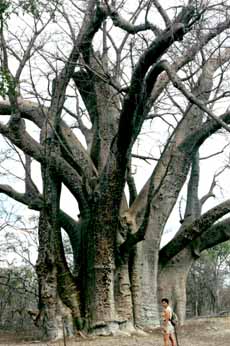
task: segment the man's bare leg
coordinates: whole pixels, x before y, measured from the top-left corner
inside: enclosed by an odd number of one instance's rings
[[[164,333],[163,337],[164,341],[164,346],[169,346],[169,334],[165,333]]]
[[[176,342],[175,339],[174,334],[169,334],[169,338],[171,342],[171,344],[172,346],[176,346]]]

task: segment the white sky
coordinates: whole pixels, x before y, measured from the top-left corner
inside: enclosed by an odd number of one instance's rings
[[[223,154],[208,160],[201,161],[201,170],[200,193],[201,196],[207,192],[217,168],[223,166],[225,158],[227,161],[227,151]],[[159,157],[159,147],[155,144],[162,142],[162,138],[164,138],[166,131],[162,125],[157,127],[157,131],[153,128],[152,132],[145,136],[141,136],[139,145],[144,147],[143,151],[138,153],[145,155],[152,154],[155,156]],[[138,191],[142,188],[152,171],[154,163],[152,160],[150,164],[144,163],[139,160],[135,160],[136,168],[137,169],[135,177]],[[230,190],[229,186],[227,183],[229,173],[227,171],[219,177],[222,186],[224,186],[224,191],[216,187],[216,199],[210,199],[204,208],[209,208],[213,206],[229,196]],[[178,205],[176,205],[170,217],[167,224],[165,233],[162,240],[162,244],[165,244],[176,232],[179,226],[179,218]],[[75,200],[65,187],[63,186],[61,204],[61,208],[75,218],[78,213],[77,204]],[[217,138],[211,137],[202,148],[201,153],[201,158],[221,149],[225,140],[228,141],[227,136],[218,136]],[[39,164],[33,162],[33,176],[41,191],[42,184],[40,174],[40,169]],[[43,78],[36,80],[36,86],[42,90],[47,83]],[[164,6],[170,6],[176,3],[182,4],[185,1],[168,1],[170,0],[162,2]],[[30,129],[36,138],[39,134],[36,128],[30,124]],[[22,182],[17,182],[16,188],[20,191],[24,191],[24,186]],[[26,218],[30,217],[33,211],[26,209],[24,211]],[[129,0],[130,8],[134,3],[138,3],[138,0]],[[178,199],[178,201],[185,192],[186,191],[182,191]],[[117,28],[117,34],[120,39],[120,30]],[[58,39],[56,43],[61,47],[61,43]],[[48,47],[53,48],[53,43]],[[154,136],[154,145],[152,140]],[[26,82],[24,86],[28,86]],[[2,177],[1,181],[5,181]]]

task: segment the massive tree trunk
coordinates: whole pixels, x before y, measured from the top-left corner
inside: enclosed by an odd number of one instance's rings
[[[54,241],[51,229],[46,212],[44,210],[40,212],[39,225],[39,254],[36,265],[36,272],[38,277],[39,293],[39,311],[35,322],[37,326],[42,328],[46,339],[53,340],[63,338],[63,330],[65,335],[72,336],[74,333],[74,328],[71,309],[66,306],[61,299],[58,290],[58,272],[59,268],[56,264]]]
[[[158,283],[158,293],[160,298],[167,297],[170,301],[172,305],[173,309],[177,314],[181,325],[183,325],[186,318],[186,286],[188,273],[191,266],[194,260],[190,249],[187,248],[183,250],[161,269],[163,270],[159,270]]]
[[[60,208],[61,183],[58,175],[56,157],[58,156],[60,148],[58,144],[55,140],[56,135],[52,128],[46,127],[42,133],[42,138],[46,151],[46,162],[42,167],[43,189],[43,205],[40,212],[39,233],[39,255],[37,263],[37,272],[39,280],[39,300],[40,310],[39,317],[45,329],[45,334],[48,339],[57,339],[63,337],[63,332],[71,336],[73,335],[75,330],[82,328],[81,319],[79,293],[74,278],[70,272],[66,260],[62,240],[59,212]]]
[[[99,333],[104,333],[104,328],[108,328],[108,334],[112,333],[113,322],[116,322],[114,295],[114,277],[115,265],[114,261],[115,225],[111,225],[110,215],[102,213],[100,209],[100,213],[93,216],[92,217],[87,236],[87,263],[85,276],[87,276],[86,285],[86,315],[88,318],[88,324],[89,328],[103,330]],[[108,218],[107,219],[106,223],[103,222]]]
[[[54,18],[56,9],[52,9],[48,23],[38,21],[42,25],[40,32],[36,17],[33,36],[27,48],[22,50],[22,59],[16,50],[14,57],[20,61],[15,77],[10,72],[7,55],[12,53],[5,42],[2,16],[0,36],[4,54],[2,60],[8,89],[7,100],[0,100],[0,113],[11,115],[8,124],[0,123],[0,132],[27,155],[25,184],[27,192],[19,193],[5,184],[0,186],[0,191],[40,212],[39,235],[39,254],[36,268],[39,282],[39,295],[40,321],[44,326],[46,336],[51,339],[62,337],[63,326],[67,336],[82,328],[96,334],[115,334],[121,331],[131,333],[135,331],[134,327],[154,327],[159,324],[158,303],[158,294],[171,297],[177,306],[181,319],[185,319],[185,297],[186,277],[190,266],[199,247],[194,245],[219,218],[229,212],[229,200],[201,217],[194,209],[194,203],[189,204],[182,227],[174,240],[159,252],[162,233],[188,175],[191,164],[199,148],[210,135],[222,127],[228,130],[226,123],[230,122],[229,111],[217,119],[207,107],[207,102],[212,91],[212,79],[217,67],[227,61],[229,53],[223,57],[217,54],[205,63],[202,50],[202,65],[200,76],[193,80],[190,74],[185,88],[175,72],[191,61],[211,39],[229,27],[230,19],[226,19],[206,35],[197,28],[194,36],[201,38],[199,44],[190,45],[192,33],[184,47],[181,42],[204,13],[202,5],[199,10],[196,1],[188,1],[185,6],[175,10],[174,18],[169,17],[162,6],[154,2],[140,2],[146,11],[144,24],[134,25],[141,8],[137,9],[130,22],[121,17],[123,6],[116,7],[116,2],[89,0],[83,4],[81,9],[70,1],[69,5],[78,13],[77,20],[84,14],[77,36],[75,30],[79,26],[63,7],[57,6],[66,21],[70,34],[67,41],[72,43],[71,51],[59,59],[60,47],[50,61],[46,54],[48,69],[44,74],[53,79],[52,88],[48,88],[49,106],[45,107],[43,96],[36,93],[37,105],[17,96],[16,90],[22,70],[38,49],[34,44],[38,36]],[[177,105],[180,114],[164,143],[164,149],[150,177],[138,195],[134,196],[130,173],[132,150],[144,123],[161,95],[170,99],[170,105]],[[134,41],[130,40],[131,62],[127,67],[122,65],[129,36],[146,30],[151,30],[142,52],[137,56],[132,47]],[[60,210],[60,202],[62,183],[68,188],[78,205],[75,219]],[[30,157],[41,163],[43,190],[40,194],[31,178]],[[65,230],[70,240],[73,252],[73,270],[69,268],[65,255],[61,227]],[[166,26],[159,28],[147,21],[152,6],[156,6]],[[74,119],[78,128],[85,137],[86,147],[81,144],[74,130],[64,122],[65,112]],[[37,141],[30,135],[23,118],[32,121],[42,131],[41,142]],[[176,102],[170,92],[171,87],[179,90],[187,97],[185,110]],[[102,53],[93,51],[94,35],[100,36],[103,23],[103,44]],[[117,26],[125,33],[119,47],[112,36]],[[76,89],[75,99],[78,110],[72,110],[72,87]],[[129,186],[130,204],[127,207],[126,182]],[[112,48],[116,54],[116,63],[109,55]],[[36,90],[33,75],[31,81],[33,95]],[[106,31],[107,17],[113,29]],[[214,119],[205,121],[204,111]],[[163,93],[171,78],[173,85]],[[187,193],[192,197],[197,192],[196,188]],[[58,56],[57,67],[53,62],[54,56]],[[183,56],[178,56],[180,49],[184,52]],[[170,66],[163,58],[173,62]],[[86,117],[91,126],[85,125]],[[106,38],[110,40],[111,46],[106,43]],[[131,75],[128,83],[126,73]],[[192,92],[186,89],[190,84]],[[67,99],[71,100],[69,110]],[[176,40],[178,47],[173,47]]]

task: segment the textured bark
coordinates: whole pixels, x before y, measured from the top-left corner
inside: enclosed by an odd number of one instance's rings
[[[198,256],[204,250],[210,248],[211,248],[218,244],[226,241],[230,239],[230,219],[228,218],[226,219],[221,221],[215,224],[211,227],[205,232],[195,241],[194,240],[193,245],[194,253]]]
[[[159,302],[163,297],[167,297],[170,299],[173,309],[177,313],[181,326],[184,322],[186,317],[186,284],[188,272],[195,258],[190,246],[189,245],[166,263],[166,264],[162,266],[163,259],[160,251],[159,263],[158,286],[158,292]],[[189,183],[188,181],[187,196],[187,200],[184,218],[181,222],[183,223],[179,232],[185,227],[198,217],[199,217],[201,213],[200,202],[198,198],[199,172],[199,157],[198,153],[193,157]]]
[[[124,189],[127,160],[131,145],[132,137],[126,136],[127,141],[121,145],[119,137],[115,138],[110,155],[107,161],[104,169],[101,175],[97,193],[97,204],[93,210],[92,225],[91,223],[92,230],[91,237],[96,245],[96,249],[91,249],[88,257],[92,256],[92,261],[88,270],[95,274],[92,275],[94,282],[88,284],[91,291],[94,286],[94,293],[91,298],[95,307],[94,316],[91,312],[92,325],[106,323],[111,325],[117,318],[115,311],[115,307],[113,286],[115,265],[115,244],[119,215],[119,211]],[[131,108],[129,112],[131,116],[127,121],[125,113],[121,117],[120,124],[129,128],[133,110]],[[102,280],[104,283],[104,287],[101,287]],[[134,85],[133,92],[136,92]],[[133,95],[129,96],[132,100]],[[120,129],[119,134],[122,136]],[[97,215],[97,219],[93,218]],[[102,308],[102,303],[105,306]]]
[[[112,209],[109,205],[105,207],[104,203],[100,204],[100,199],[95,205],[92,212],[87,234],[84,235],[86,248],[86,254],[85,258],[86,262],[86,271],[84,276],[85,290],[85,313],[88,318],[88,327],[95,329],[97,333],[104,334],[109,334],[113,331],[114,323],[116,324],[116,317],[114,295],[114,282],[115,260],[115,252],[116,226],[115,222],[116,218],[107,211]]]
[[[108,158],[111,143],[117,132],[119,115],[120,103],[118,96],[115,93],[113,87],[106,83],[107,77],[106,72],[109,73],[108,66],[107,55],[102,56],[98,53],[94,53],[94,56],[91,57],[91,68],[87,70],[87,64],[86,67],[86,71],[82,70],[73,75],[74,80],[78,88],[85,103],[92,122],[92,139],[89,145],[90,155],[100,175]]]
[[[160,270],[158,278],[158,290],[159,300],[163,297],[167,297],[170,299],[173,309],[177,314],[181,325],[183,325],[186,318],[186,286],[188,273],[191,266],[194,260],[191,249],[190,248],[186,248],[177,255],[165,266]]]
[[[168,147],[163,154],[161,159],[154,171],[154,184],[156,188],[160,185],[160,189],[152,201],[151,215],[144,242],[142,243],[144,256],[142,282],[141,286],[144,287],[141,303],[142,309],[141,317],[139,318],[140,324],[148,324],[152,326],[159,323],[157,295],[157,287],[156,282],[158,267],[158,254],[161,236],[166,222],[177,199],[178,194],[182,187],[186,179],[190,165],[191,160],[190,153],[182,152],[177,147],[193,126],[198,126],[201,119],[191,110],[186,117],[172,139]],[[130,214],[136,213],[137,217],[145,205],[142,199],[147,200],[143,193],[148,185],[148,182],[130,209]],[[177,176],[173,173],[177,171]]]
[[[142,256],[140,256],[140,254],[142,250],[142,243],[137,243],[136,247],[131,255],[130,262],[130,280],[131,284],[132,302],[133,315],[134,325],[138,327],[142,325],[142,298],[141,300],[142,294],[141,286],[142,280]]]
[[[126,263],[120,265],[116,268],[114,281],[115,287],[115,294],[116,310],[117,318],[119,322],[123,327],[123,329],[128,328],[128,324],[129,322],[132,326],[133,324],[133,306],[132,301],[131,286],[129,268],[129,264],[127,260]]]
[[[165,265],[159,268],[158,285],[158,290],[159,298],[166,296],[171,300],[173,308],[177,314],[181,325],[183,324],[186,318],[186,298],[187,276],[192,265],[199,257],[201,253],[205,250],[230,239],[230,228],[229,219],[221,221],[214,225],[205,232],[189,246],[180,252]],[[160,258],[160,264],[161,262],[161,256]]]
[[[159,193],[154,197],[152,211],[152,216],[150,219],[145,241],[143,243],[146,263],[143,263],[144,273],[142,277],[143,287],[147,288],[143,295],[142,302],[143,312],[140,320],[144,323],[152,320],[152,324],[158,323],[158,315],[156,307],[157,293],[157,287],[151,279],[157,277],[158,265],[158,256],[159,244],[164,226],[172,209],[176,202],[177,197],[186,179],[193,155],[196,155],[196,146],[193,151],[191,146],[187,146],[188,150],[179,150],[182,143],[187,140],[188,134],[199,129],[202,122],[202,111],[197,108],[197,106],[192,106],[188,111],[185,117],[181,122],[171,139],[154,171],[154,185],[159,186],[163,180]],[[194,88],[193,93],[204,100],[208,100],[213,84],[213,75],[220,63],[219,59],[211,59],[206,65],[199,80]],[[200,206],[197,197],[199,174],[194,162],[188,193],[188,201],[185,216],[187,223],[200,215]],[[129,211],[130,218],[135,219],[142,211],[146,203],[146,192],[149,188],[149,182],[146,184],[134,202]],[[184,275],[182,269],[178,270],[178,281],[183,283],[185,289],[187,273],[191,263],[184,268]],[[180,313],[181,321],[184,321],[185,315],[183,311],[181,301],[186,302],[185,295],[185,291],[181,290],[182,298],[178,300],[178,306],[180,306]],[[228,51],[222,58],[224,64],[228,55]],[[145,311],[152,311],[152,316],[146,319],[145,313],[151,315],[151,313]],[[170,265],[169,276],[172,269]],[[149,299],[150,303],[143,301]],[[183,259],[181,266],[183,268]],[[146,294],[147,291],[151,293]],[[177,172],[176,176],[174,172]],[[176,279],[174,287],[177,281]]]
[[[213,208],[207,212],[190,224],[182,231],[174,237],[174,242],[168,244],[161,250],[162,262],[166,263],[166,262],[172,258],[181,250],[193,240],[195,239],[207,230],[214,223],[223,216],[230,212],[230,200],[227,201]]]
[[[81,317],[79,305],[79,297],[78,290],[69,269],[65,258],[61,234],[59,214],[59,208],[61,189],[61,185],[57,173],[56,161],[52,159],[51,151],[56,151],[60,150],[58,145],[52,141],[45,143],[47,150],[47,154],[49,157],[48,164],[42,167],[44,189],[43,193],[44,199],[43,209],[41,211],[41,227],[39,240],[40,248],[37,270],[40,284],[40,311],[42,316],[45,309],[46,313],[45,318],[46,318],[45,325],[48,326],[46,331],[47,337],[51,339],[55,338],[59,338],[63,336],[63,327],[67,334],[73,335],[75,328],[82,329],[81,321]],[[47,281],[51,283],[51,304],[46,293],[47,289]],[[52,279],[48,281],[47,274],[47,270]],[[59,334],[62,326],[62,336]],[[57,316],[55,321],[54,315]],[[39,256],[41,252],[43,256]]]
[[[185,248],[167,262],[164,257],[164,249],[160,251],[158,284],[159,290],[159,298],[166,296],[171,300],[174,309],[178,315],[181,324],[183,324],[186,318],[186,284],[189,271],[193,262],[199,258],[201,252],[206,249],[229,239],[229,218],[216,224],[211,227],[207,227],[202,234],[193,241]],[[200,217],[203,204],[210,196],[214,196],[212,189],[216,186],[212,182],[209,192],[199,200],[198,196],[199,178],[199,156],[197,153],[193,159],[191,172],[187,190],[187,200],[184,218],[182,221],[182,225],[178,233],[179,234],[184,232],[187,226],[189,228],[192,223]]]
[[[47,219],[47,215],[43,212],[40,213],[39,228],[39,254],[36,265],[36,272],[38,276],[39,292],[39,313],[35,321],[37,326],[41,326],[44,332],[44,337],[53,340],[63,338],[63,326],[65,334],[71,336],[74,332],[74,328],[71,310],[62,303],[58,291],[58,269],[55,260],[55,250],[53,245],[54,243],[50,226]]]
[[[230,210],[228,201],[209,212],[198,219],[199,205],[192,197],[197,194],[198,171],[196,176],[194,163],[188,201],[183,227],[173,242],[159,252],[160,241],[164,228],[188,175],[191,164],[201,144],[213,133],[230,122],[230,112],[226,112],[216,122],[216,118],[203,122],[203,115],[213,87],[212,77],[217,67],[229,59],[229,52],[220,61],[220,53],[214,63],[203,63],[201,75],[191,92],[181,87],[181,82],[175,72],[193,59],[200,49],[229,26],[229,20],[220,24],[208,34],[201,34],[198,27],[196,33],[202,39],[197,44],[185,49],[184,56],[174,59],[174,41],[182,41],[195,22],[200,19],[199,9],[192,6],[191,0],[170,20],[161,6],[157,7],[164,19],[165,25],[161,30],[147,21],[150,4],[146,8],[145,24],[135,24],[140,8],[134,13],[130,23],[119,14],[120,10],[106,1],[90,0],[82,3],[85,12],[81,24],[72,21],[75,15],[64,12],[65,3],[60,10],[70,30],[69,38],[72,43],[69,55],[63,54],[63,60],[58,62],[57,70],[47,56],[47,63],[55,76],[50,93],[50,104],[47,108],[17,97],[15,89],[8,100],[0,100],[0,114],[12,114],[8,124],[0,124],[0,132],[27,155],[25,166],[25,193],[19,193],[7,185],[0,185],[0,191],[40,212],[39,239],[39,256],[37,264],[40,300],[40,322],[44,321],[45,333],[49,339],[61,338],[64,324],[66,335],[72,335],[76,329],[84,329],[97,334],[114,334],[122,330],[132,333],[135,327],[153,327],[159,324],[158,307],[158,293],[171,297],[183,321],[184,315],[186,276],[192,262],[204,247],[212,246],[208,240],[208,233],[213,235],[216,229],[213,223]],[[153,105],[169,81],[168,76],[190,101],[180,121],[168,140],[151,177],[137,197],[130,170],[132,148]],[[124,86],[126,67],[122,76],[122,67],[126,43],[130,35],[149,29],[153,30],[145,47],[138,57],[135,52],[131,74],[130,83]],[[78,203],[80,214],[77,222],[60,210],[61,184],[66,185]],[[110,23],[125,31],[124,37],[119,48],[110,36],[111,47],[105,43],[106,30],[105,21],[109,16]],[[39,193],[31,178],[30,163],[31,157],[42,165],[43,193]],[[69,269],[65,256],[61,233],[61,226],[67,231],[73,251],[74,263],[73,274]],[[85,136],[87,148],[83,147],[75,134],[61,118],[65,112],[74,117],[78,127]],[[69,110],[66,105],[72,78],[77,89],[76,97],[77,111]],[[41,142],[37,142],[28,133],[23,118],[32,121],[41,131]],[[104,39],[102,53],[94,52],[93,40],[103,23]],[[20,76],[23,66],[37,51],[29,46],[22,58],[16,76]],[[213,236],[213,243],[229,237],[228,227],[226,222],[221,229],[221,237]],[[4,65],[7,69],[7,46],[1,33]],[[130,189],[130,208],[127,207],[125,192],[127,182]],[[85,126],[82,120],[86,111],[92,127]],[[112,48],[117,55],[117,64],[108,57]],[[162,61],[163,56],[174,62],[169,69],[169,64]],[[182,44],[178,43],[178,53],[183,49]],[[189,75],[187,86],[194,81]],[[135,40],[130,40],[130,49],[133,54],[132,45]],[[38,101],[44,99],[37,94]],[[85,107],[81,108],[82,100]]]

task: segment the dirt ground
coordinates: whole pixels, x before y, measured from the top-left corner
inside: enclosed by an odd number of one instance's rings
[[[145,336],[134,335],[130,337],[89,337],[85,338],[79,337],[58,341],[54,343],[46,342],[47,343],[42,343],[37,340],[31,341],[31,336],[21,334],[20,332],[14,333],[7,333],[0,330],[0,345],[11,346],[80,346],[163,346],[162,336],[160,330],[158,328]],[[230,346],[230,316],[226,317],[214,317],[192,320],[188,320],[183,327],[178,327],[178,336],[179,346]]]

